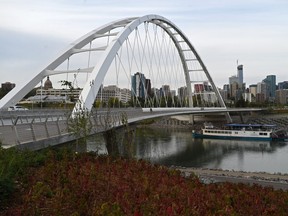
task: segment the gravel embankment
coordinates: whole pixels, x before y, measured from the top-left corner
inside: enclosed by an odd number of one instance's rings
[[[193,173],[198,176],[203,183],[207,184],[211,183],[224,182],[241,183],[250,184],[257,184],[261,185],[265,187],[272,187],[275,189],[280,189],[288,191],[288,175],[264,173],[265,172],[248,172],[238,171],[218,170],[214,169],[196,168],[173,167],[173,169],[177,169],[181,171],[186,177]]]

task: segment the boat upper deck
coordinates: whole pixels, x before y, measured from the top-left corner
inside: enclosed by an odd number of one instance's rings
[[[230,123],[232,124],[227,124],[223,127],[226,129],[235,130],[257,130],[266,131],[270,131],[276,128],[276,125],[268,124],[240,124]]]

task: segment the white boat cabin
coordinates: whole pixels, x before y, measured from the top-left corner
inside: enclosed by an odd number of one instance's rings
[[[276,126],[274,125],[247,124],[226,124],[223,129],[216,128],[211,124],[205,124],[203,130],[202,128],[202,133],[204,136],[223,137],[230,138],[228,137],[243,138],[256,138],[254,139],[261,138],[268,138],[266,139],[272,138],[273,128]]]

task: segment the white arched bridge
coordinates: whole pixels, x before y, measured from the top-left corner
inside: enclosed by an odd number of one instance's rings
[[[170,107],[226,107],[208,71],[200,57],[185,34],[174,24],[165,18],[157,15],[149,15],[138,18],[127,18],[107,24],[85,35],[73,43],[58,57],[31,79],[17,86],[5,97],[0,102],[0,109],[4,109],[16,104],[28,93],[40,83],[45,77],[62,74],[66,75],[65,81],[68,81],[69,74],[73,73],[73,88],[79,88],[78,82],[82,81],[84,85],[73,112],[79,109],[84,109],[90,111],[95,102],[97,96],[105,85],[115,85],[122,89],[131,90],[131,94],[135,104],[141,104],[146,107],[157,107],[161,106]],[[80,76],[84,73],[85,78]]]
[[[64,99],[65,103],[75,103],[72,113],[72,117],[84,111],[88,113],[95,108],[109,107],[129,110],[141,107],[143,111],[147,111],[144,118],[139,114],[139,120],[166,115],[184,114],[198,112],[221,112],[226,114],[227,120],[231,121],[229,113],[221,96],[206,67],[188,38],[176,25],[164,17],[156,15],[148,15],[141,17],[127,18],[112,22],[90,32],[74,42],[45,68],[30,79],[19,84],[0,100],[0,109],[3,114],[8,108],[17,104],[33,89],[37,88],[40,92],[40,99],[37,103],[42,105],[47,97],[53,94],[54,99]],[[60,83],[66,88],[59,88],[58,95],[54,94],[52,89],[43,89],[43,80],[48,77]],[[12,121],[15,137],[19,135],[15,126],[23,117],[18,117]],[[30,124],[30,132],[33,128],[34,121],[32,117],[26,117],[26,124]],[[46,134],[46,139],[51,138],[46,126],[42,126]],[[38,138],[35,134],[31,134],[32,141],[36,142]],[[46,117],[45,122],[53,122],[53,118]],[[80,93],[76,96],[70,93],[76,90]],[[43,119],[43,111],[39,118]],[[0,132],[0,136],[8,132]],[[58,125],[56,131],[61,129]]]

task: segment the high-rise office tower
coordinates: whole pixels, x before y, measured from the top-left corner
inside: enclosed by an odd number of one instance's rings
[[[145,86],[149,84],[146,84],[146,80],[145,75],[139,72],[136,72],[132,77],[132,82],[131,80],[132,86],[132,96],[139,97],[144,99],[146,94],[145,89],[146,91]]]
[[[243,82],[243,65],[238,65],[237,68],[237,75],[240,86],[242,86]]]
[[[263,81],[266,83],[267,87],[267,96],[271,98],[275,98],[276,88],[276,76],[274,75],[268,75]]]

